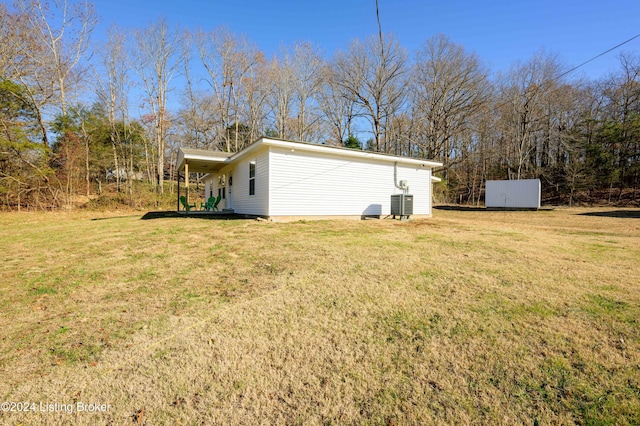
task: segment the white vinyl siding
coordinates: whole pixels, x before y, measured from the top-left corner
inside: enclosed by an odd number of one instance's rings
[[[217,207],[219,211],[229,207],[228,202],[228,185],[229,175],[233,169],[231,166],[228,166],[223,168],[216,174],[214,179],[211,182],[211,187],[213,190],[213,196],[216,197],[220,194],[221,199]]]
[[[230,173],[233,175],[233,209],[236,213],[253,215],[268,216],[269,159],[268,150],[263,151],[246,157],[240,160]],[[250,164],[249,163],[255,161],[255,181],[255,195],[249,195]]]
[[[215,196],[217,195],[217,191],[215,188],[215,181],[214,183],[215,176],[211,175],[209,175],[204,181],[205,188],[204,197],[206,201],[210,196]]]
[[[390,214],[390,196],[403,192],[394,185],[394,162],[340,156],[321,153],[275,147],[270,147],[269,172],[269,216],[283,216],[380,215],[385,216]],[[397,180],[407,180],[409,187],[409,193],[414,195],[414,215],[431,215],[431,170],[417,165],[406,165],[398,164]]]

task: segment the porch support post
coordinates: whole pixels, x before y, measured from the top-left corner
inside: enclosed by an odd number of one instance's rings
[[[180,211],[180,173],[178,169],[177,176],[177,211]]]
[[[187,209],[188,209],[189,203],[189,171],[188,160],[185,160],[185,168],[184,172],[185,186],[185,192],[186,192],[185,196]]]

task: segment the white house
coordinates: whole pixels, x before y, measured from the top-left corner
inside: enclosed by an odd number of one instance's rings
[[[177,169],[185,175],[185,185],[188,185],[188,174],[192,172],[208,173],[205,177],[205,198],[220,194],[222,198],[219,209],[229,209],[239,214],[269,218],[273,220],[288,220],[296,218],[357,217],[383,217],[391,214],[391,195],[404,193],[413,195],[413,217],[430,217],[432,210],[432,182],[440,180],[432,175],[432,169],[443,165],[436,162],[317,144],[288,141],[270,138],[262,138],[245,149],[234,154],[181,148],[178,154]]]

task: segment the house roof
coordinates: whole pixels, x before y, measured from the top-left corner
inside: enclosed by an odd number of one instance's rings
[[[263,137],[242,151],[235,153],[227,153],[197,149],[180,148],[178,153],[177,168],[180,172],[188,161],[190,172],[209,173],[217,172],[226,165],[249,154],[262,147],[273,146],[287,149],[328,154],[343,157],[350,157],[356,159],[371,159],[386,162],[412,165],[431,168],[442,166],[442,163],[426,160],[347,148],[304,142],[297,142]]]
[[[224,152],[198,149],[184,148],[179,148],[177,160],[177,169],[180,171],[184,169],[186,163],[188,162],[190,172],[205,173],[215,173],[226,164],[229,157],[234,154]]]

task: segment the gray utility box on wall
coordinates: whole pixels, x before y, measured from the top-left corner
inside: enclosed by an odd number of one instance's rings
[[[395,194],[391,196],[391,215],[396,216],[400,216],[401,219],[404,216],[409,216],[413,214],[413,195],[405,194]]]

